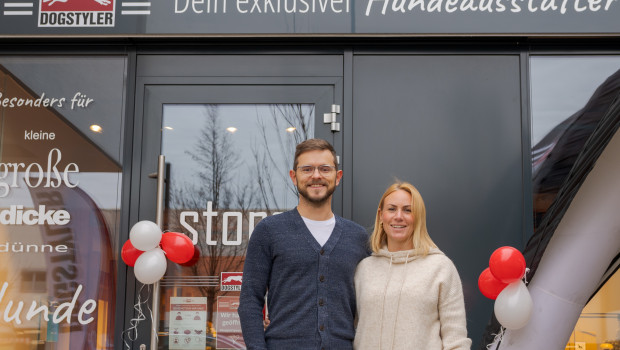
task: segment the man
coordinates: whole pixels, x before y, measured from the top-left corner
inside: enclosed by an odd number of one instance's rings
[[[318,139],[309,139],[297,145],[293,169],[288,173],[299,193],[299,202],[296,209],[261,220],[252,233],[246,256],[240,300],[239,313],[244,340],[248,350],[261,349],[282,349],[286,350],[315,349],[352,349],[352,341],[355,335],[354,322],[356,308],[353,278],[357,263],[368,255],[368,235],[361,226],[333,214],[331,207],[332,195],[342,176],[342,171],[338,169],[335,150],[328,142]],[[264,329],[262,312],[268,290],[267,300],[270,324]]]

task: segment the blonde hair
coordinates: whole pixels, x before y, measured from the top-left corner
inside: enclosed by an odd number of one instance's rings
[[[414,218],[414,228],[411,238],[414,248],[423,255],[427,255],[430,249],[437,247],[430,237],[427,230],[426,223],[426,209],[421,195],[417,189],[411,184],[406,182],[397,182],[389,186],[384,193],[379,203],[376,215],[373,233],[370,238],[370,245],[373,252],[378,252],[380,248],[387,244],[387,235],[383,227],[381,220],[381,213],[384,203],[386,197],[394,192],[398,190],[402,190],[410,194],[412,199],[411,207]]]

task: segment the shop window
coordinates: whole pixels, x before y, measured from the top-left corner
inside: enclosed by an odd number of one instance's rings
[[[566,350],[580,349],[589,350],[599,349],[612,350],[620,350],[620,298],[618,298],[620,290],[620,272],[618,270],[603,286],[588,303],[581,314],[567,345]]]
[[[531,129],[534,229],[542,222],[544,216],[563,184],[585,143],[604,114],[606,104],[610,104],[616,96],[620,77],[620,56],[533,56],[530,61],[531,71]]]
[[[620,56],[535,56],[531,58],[531,126],[534,231],[544,226],[547,212],[554,202],[559,192],[566,184],[567,179],[586,143],[614,101],[620,94]],[[583,310],[566,346],[566,350],[620,349],[620,275],[617,270],[617,265],[612,265],[607,272],[607,276],[611,275],[590,300]],[[576,279],[575,289],[580,285]]]
[[[3,293],[0,302],[0,349],[20,350],[49,349],[120,349],[113,345],[117,278],[117,255],[119,251],[119,226],[125,91],[126,61],[124,56],[0,56],[0,287]],[[32,304],[38,310],[34,315],[28,314]],[[58,308],[66,313],[53,316]]]

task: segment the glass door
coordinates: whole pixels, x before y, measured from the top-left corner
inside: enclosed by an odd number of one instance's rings
[[[230,84],[202,85],[146,85],[144,91],[144,114],[141,165],[139,220],[155,218],[157,183],[150,175],[156,171],[158,155],[165,156],[165,186],[162,230],[186,234],[194,242],[195,256],[188,263],[180,265],[169,261],[165,277],[159,283],[158,349],[245,349],[237,314],[244,259],[249,237],[254,227],[262,218],[292,209],[297,205],[297,192],[288,175],[293,163],[295,145],[308,138],[319,137],[338,145],[338,133],[333,133],[329,124],[324,123],[324,113],[330,112],[336,100],[336,84]],[[334,210],[338,213],[342,195],[341,189],[335,193]]]

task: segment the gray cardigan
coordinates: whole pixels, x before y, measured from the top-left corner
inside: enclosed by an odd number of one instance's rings
[[[334,229],[328,241],[321,247],[309,231],[298,212],[294,210],[268,217],[260,221],[252,233],[246,255],[238,314],[240,318],[244,340],[248,350],[261,349],[351,349],[355,333],[354,322],[356,302],[353,278],[357,264],[369,254],[367,233],[361,226],[337,216]],[[264,297],[267,289],[270,324],[264,332],[262,320]]]

